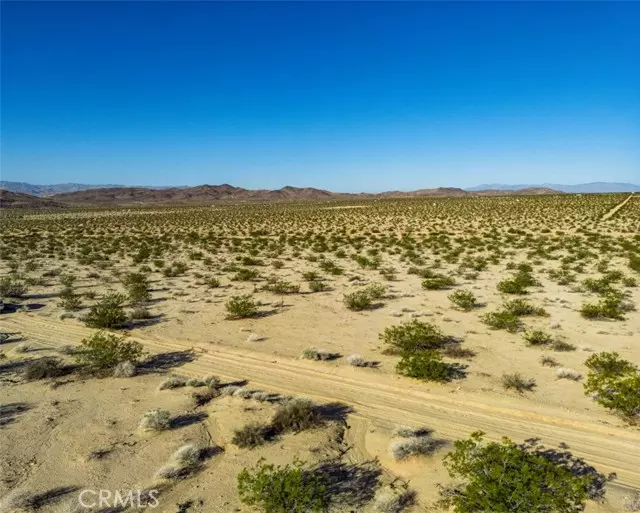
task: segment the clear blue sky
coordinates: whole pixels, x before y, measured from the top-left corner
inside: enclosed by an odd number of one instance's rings
[[[640,182],[640,2],[353,3],[81,2],[2,2],[1,179],[36,183],[195,184],[224,182],[251,188],[276,188],[286,185],[318,187],[341,191],[373,191],[441,186],[469,186],[490,182],[515,183],[614,181]]]

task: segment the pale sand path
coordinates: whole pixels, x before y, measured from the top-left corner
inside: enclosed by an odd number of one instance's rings
[[[614,472],[618,475],[617,485],[640,490],[640,431],[631,427],[618,427],[593,420],[585,414],[529,402],[523,398],[492,398],[481,394],[464,392],[464,397],[437,385],[429,385],[372,370],[347,367],[325,367],[322,363],[279,357],[237,350],[221,349],[216,345],[201,344],[196,346],[178,341],[132,336],[151,354],[194,348],[198,359],[176,369],[176,373],[192,376],[214,373],[226,379],[249,379],[249,386],[283,394],[307,396],[320,402],[341,402],[353,407],[352,417],[370,420],[383,425],[405,424],[432,428],[441,436],[452,440],[466,437],[474,430],[486,431],[488,439],[499,440],[503,435],[518,441],[536,437],[550,447],[564,442],[573,454],[581,457],[605,474]],[[43,318],[29,313],[17,313],[0,317],[0,331],[20,332],[31,341],[53,346],[78,343],[95,332],[72,320],[62,321]]]
[[[610,211],[603,215],[602,219],[603,221],[608,219],[615,215],[619,210],[625,206],[627,202],[628,202],[633,198],[634,194],[635,193],[631,193],[627,198],[617,205],[610,210]]]

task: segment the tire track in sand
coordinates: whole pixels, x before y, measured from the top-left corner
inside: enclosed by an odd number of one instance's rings
[[[214,373],[226,379],[249,379],[249,386],[289,395],[303,395],[320,402],[341,402],[353,407],[355,411],[351,415],[390,428],[399,423],[432,428],[441,436],[451,439],[463,438],[475,430],[486,431],[488,439],[497,440],[506,435],[516,441],[537,437],[551,447],[565,442],[572,452],[605,473],[615,472],[618,476],[616,483],[625,487],[640,489],[640,431],[604,424],[591,419],[585,414],[530,402],[520,398],[493,397],[467,392],[461,397],[448,388],[426,385],[395,376],[343,366],[322,366],[317,363],[202,344],[196,345],[158,338],[131,336],[142,343],[150,354],[195,349],[197,359],[180,367],[175,372],[189,376]],[[35,341],[53,346],[75,344],[95,332],[74,322],[62,322],[25,313],[17,313],[0,317],[0,330],[21,333]]]

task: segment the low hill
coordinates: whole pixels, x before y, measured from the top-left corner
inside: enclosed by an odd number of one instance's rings
[[[129,206],[156,205],[204,205],[220,203],[310,201],[428,197],[457,197],[480,196],[558,194],[555,190],[544,188],[536,188],[513,191],[490,190],[469,192],[459,188],[446,188],[424,189],[413,191],[392,191],[380,193],[337,193],[314,188],[300,188],[288,186],[275,190],[250,190],[226,184],[220,185],[202,185],[194,187],[154,189],[142,187],[121,187],[90,189],[53,195],[45,198],[6,191],[2,191],[6,198],[4,208],[59,208],[63,206],[112,206],[116,205]]]
[[[5,208],[13,208],[37,209],[44,208],[63,208],[63,205],[53,200],[46,198],[42,198],[26,194],[10,192],[10,191],[0,189],[0,209]]]

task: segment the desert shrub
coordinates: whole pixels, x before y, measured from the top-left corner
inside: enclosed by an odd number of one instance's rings
[[[563,513],[576,513],[581,512],[597,481],[604,480],[604,476],[594,473],[574,473],[573,468],[585,464],[569,455],[562,460],[565,464],[555,461],[544,451],[532,445],[517,445],[506,437],[500,442],[483,443],[483,432],[474,432],[469,439],[454,442],[454,450],[445,457],[444,464],[452,478],[460,479],[464,482],[452,493],[446,495],[441,502],[444,507],[452,507],[455,513],[474,513],[485,511],[508,513],[554,512]]]
[[[53,378],[61,376],[67,373],[68,371],[67,367],[63,365],[59,358],[51,357],[44,357],[29,362],[26,366],[24,372],[24,378],[29,381]]]
[[[500,281],[497,286],[498,291],[507,294],[514,294],[521,295],[529,293],[528,292],[527,288],[538,284],[537,280],[532,275],[530,270],[526,269],[520,269],[512,278]]]
[[[364,288],[365,291],[369,296],[372,300],[376,300],[381,299],[385,296],[387,292],[387,288],[385,285],[377,283],[373,283]]]
[[[568,352],[576,350],[576,346],[562,340],[554,340],[550,346],[552,350],[559,352]]]
[[[83,340],[74,353],[74,357],[79,364],[91,371],[103,371],[108,369],[112,369],[121,362],[129,361],[135,364],[143,354],[143,348],[140,343],[133,341],[127,341],[124,336],[120,338],[112,334],[108,334],[103,332],[98,332],[89,338]]]
[[[120,294],[108,294],[100,301],[91,307],[89,312],[83,320],[88,327],[100,329],[116,329],[124,327],[127,322],[127,316],[123,308],[125,297]]]
[[[169,429],[171,425],[171,417],[169,411],[158,409],[153,409],[145,413],[140,423],[140,429],[147,431],[159,431]]]
[[[442,356],[436,350],[425,350],[417,353],[404,353],[401,358],[396,367],[396,371],[402,375],[426,381],[445,382],[450,381],[455,375],[455,367],[442,361]]]
[[[605,277],[599,279],[589,278],[583,280],[582,284],[585,289],[591,292],[601,295],[606,295],[614,290],[612,286],[612,280]]]
[[[258,312],[258,303],[252,299],[251,295],[242,295],[238,296],[232,296],[225,305],[225,307],[228,313],[227,319],[241,319],[256,316]]]
[[[147,276],[143,273],[128,273],[122,278],[122,282],[127,292],[129,301],[133,304],[138,304],[150,301],[151,297],[150,288]]]
[[[156,480],[171,480],[183,478],[198,468],[201,462],[203,450],[194,444],[186,444],[175,451],[166,465],[159,469],[155,476]]]
[[[378,336],[382,341],[391,347],[384,352],[395,354],[404,353],[411,353],[424,350],[439,349],[445,346],[452,339],[443,334],[441,330],[433,324],[414,319],[409,322],[388,327]]]
[[[134,307],[131,311],[129,315],[129,319],[134,320],[140,320],[149,319],[153,317],[151,312],[143,305],[139,305]]]
[[[136,367],[134,363],[130,361],[125,361],[118,363],[115,367],[113,371],[113,376],[120,378],[126,378],[135,376],[136,372]]]
[[[289,282],[284,280],[277,280],[264,286],[264,289],[277,294],[294,294],[300,292],[300,286]]]
[[[415,456],[427,456],[431,455],[442,445],[441,441],[434,439],[427,435],[423,435],[393,442],[390,447],[391,454],[396,461],[402,461]]]
[[[221,286],[220,282],[216,277],[212,276],[209,276],[205,278],[204,277],[203,284],[209,288],[217,288]]]
[[[602,319],[625,320],[625,312],[632,309],[632,305],[626,302],[624,294],[615,291],[607,294],[597,303],[586,303],[582,305],[580,312],[583,317],[589,319]]]
[[[518,373],[513,373],[509,374],[503,374],[501,379],[502,385],[506,390],[513,389],[521,393],[525,391],[531,391],[536,385],[536,381],[532,378],[525,378]]]
[[[561,368],[556,371],[556,377],[559,379],[566,379],[574,381],[578,381],[582,378],[582,374],[574,369],[565,368]]]
[[[613,411],[630,420],[637,420],[640,415],[640,369],[629,361],[621,359],[617,352],[602,352],[591,355],[585,362],[585,366],[590,370],[587,376],[587,380],[584,386],[585,394],[593,396],[596,402],[608,409]]]
[[[212,400],[220,395],[220,393],[217,389],[211,388],[206,389],[192,392],[191,397],[193,400],[195,407],[201,407],[207,404]]]
[[[186,263],[179,261],[173,261],[169,266],[165,266],[162,272],[165,277],[177,277],[182,275],[188,270],[188,266]],[[155,266],[161,267],[156,263]],[[156,262],[161,262],[160,260]]]
[[[232,440],[233,444],[241,448],[254,448],[264,444],[267,440],[269,436],[270,426],[257,423],[251,423],[238,430],[235,430]]]
[[[541,364],[542,365],[546,367],[556,367],[560,364],[552,357],[546,356],[542,355],[539,360]]]
[[[254,269],[244,268],[240,268],[231,278],[232,281],[251,281],[257,279],[259,276],[259,272]]]
[[[501,310],[499,311],[491,312],[484,314],[481,318],[482,322],[494,329],[498,329],[505,330],[511,333],[516,333],[521,329],[522,323],[516,315],[507,311]]]
[[[465,311],[470,311],[478,306],[477,299],[473,293],[473,292],[466,290],[457,290],[452,293],[448,296],[449,300],[456,306],[461,309]]]
[[[81,308],[82,304],[80,297],[71,287],[65,287],[59,296],[61,300],[58,304],[66,311],[73,311],[77,310]]]
[[[523,336],[525,340],[529,346],[546,346],[553,343],[553,337],[545,332],[541,330],[533,330],[529,331],[526,331]]]
[[[317,409],[311,400],[296,398],[279,405],[271,421],[271,425],[277,433],[290,432],[298,432],[318,426],[322,423],[322,419]]]
[[[343,299],[344,304],[349,310],[358,311],[364,310],[370,308],[372,305],[372,299],[366,290],[359,290],[352,293],[344,294]]]
[[[421,284],[422,288],[429,290],[437,290],[446,289],[456,285],[455,279],[453,277],[441,275],[436,275],[436,276],[429,278],[424,279]]]
[[[264,460],[260,460],[253,469],[244,469],[238,474],[237,481],[238,494],[242,503],[260,508],[264,513],[318,513],[324,511],[328,503],[325,481],[321,474],[306,468],[304,463],[296,460],[293,465],[277,466],[266,464]]]
[[[354,354],[347,357],[347,361],[351,366],[360,367],[368,367],[372,365],[369,361],[365,360],[360,354]]]
[[[18,279],[14,277],[10,276],[6,276],[0,279],[0,297],[15,298],[21,298],[25,296],[27,292],[27,288],[25,284]]]
[[[537,307],[533,305],[527,301],[523,299],[518,298],[504,303],[502,309],[513,314],[517,316],[548,316],[548,313],[541,307]]]
[[[324,361],[332,359],[333,355],[328,352],[323,350],[319,350],[315,348],[306,348],[302,353],[301,357],[304,359],[320,361]]]
[[[324,291],[328,289],[328,285],[325,282],[317,280],[313,280],[308,282],[309,287],[310,291],[315,293]]]
[[[183,387],[187,385],[187,381],[185,378],[177,376],[172,376],[167,378],[161,382],[158,388],[159,390],[172,389]]]
[[[416,501],[416,493],[411,490],[399,490],[395,491],[389,490],[384,490],[375,497],[374,508],[375,513],[400,513],[413,506]]]

